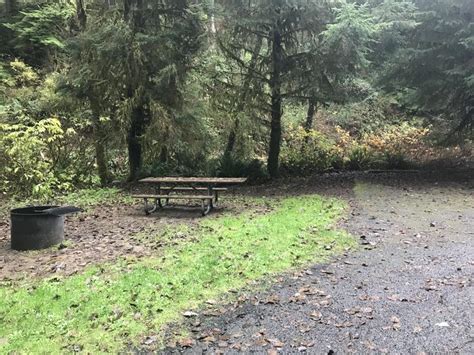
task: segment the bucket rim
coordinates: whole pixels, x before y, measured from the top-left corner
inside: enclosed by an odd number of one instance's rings
[[[58,216],[45,213],[41,213],[40,211],[45,210],[51,208],[55,208],[60,206],[54,205],[39,205],[37,206],[28,206],[17,208],[11,210],[10,213],[13,216],[44,216],[42,217],[49,216],[58,217]]]

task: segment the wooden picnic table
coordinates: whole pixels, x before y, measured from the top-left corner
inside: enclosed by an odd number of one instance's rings
[[[211,177],[150,177],[139,180],[139,182],[157,184],[165,183],[188,184],[194,184],[217,185],[224,185],[241,184],[246,182],[247,178],[243,178]]]
[[[176,199],[201,200],[202,215],[206,215],[217,205],[219,192],[228,190],[225,186],[245,183],[247,178],[230,178],[208,177],[150,177],[139,180],[139,182],[153,185],[155,189],[155,194],[141,195],[135,195],[132,197],[144,199],[145,207],[145,213],[148,214],[152,213],[168,204],[170,199]],[[203,194],[190,194],[186,195],[180,194],[175,194],[172,192],[199,192]],[[150,208],[148,202],[151,198],[155,201],[154,206]],[[166,201],[164,204],[162,200]]]

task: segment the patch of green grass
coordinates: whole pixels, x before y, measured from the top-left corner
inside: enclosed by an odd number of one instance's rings
[[[273,210],[265,214],[248,212],[237,216],[228,215],[215,218],[204,219],[195,231],[196,237],[165,249],[161,255],[140,261],[123,260],[119,263],[89,269],[82,274],[59,280],[44,280],[32,285],[1,287],[0,295],[0,353],[17,352],[42,352],[55,353],[80,349],[86,352],[116,352],[132,344],[140,344],[141,339],[147,335],[160,334],[165,324],[179,319],[183,311],[198,307],[207,299],[215,298],[229,290],[244,287],[251,281],[261,279],[268,275],[286,271],[309,263],[324,261],[330,256],[355,245],[355,240],[344,232],[333,230],[333,224],[345,207],[340,202],[313,195],[280,200]]]
[[[61,203],[66,204],[70,204],[82,207],[87,207],[102,204],[113,204],[117,203],[124,204],[131,204],[133,200],[130,194],[124,193],[119,189],[115,188],[103,188],[97,189],[84,189],[59,197],[58,200]]]

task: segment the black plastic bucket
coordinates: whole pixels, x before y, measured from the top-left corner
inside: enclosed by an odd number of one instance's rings
[[[11,210],[11,248],[19,251],[32,250],[36,250],[50,247],[60,243],[64,240],[64,215],[68,213],[79,212],[80,209],[73,207],[43,206],[34,206],[30,207],[20,208]]]

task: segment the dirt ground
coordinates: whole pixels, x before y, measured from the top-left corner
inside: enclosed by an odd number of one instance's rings
[[[274,286],[264,292],[243,294],[235,304],[217,308],[214,312],[207,310],[200,316],[187,322],[191,336],[176,343],[171,342],[163,352],[209,353],[264,352],[270,353],[306,352],[320,354],[345,353],[474,353],[473,310],[474,295],[472,281],[474,270],[474,175],[469,171],[460,173],[450,172],[443,174],[434,173],[360,174],[309,179],[287,185],[287,191],[317,191],[349,199],[352,214],[340,224],[360,239],[361,249],[324,265],[317,265],[299,273],[278,278]],[[265,193],[282,193],[281,189],[270,187]]]
[[[349,230],[360,242],[360,250],[349,253],[325,265],[317,265],[297,273],[276,277],[273,287],[261,292],[247,292],[240,295],[235,303],[210,305],[197,316],[187,319],[185,324],[191,336],[176,343],[171,330],[167,348],[163,352],[211,353],[262,352],[359,353],[428,353],[435,352],[474,353],[473,309],[474,297],[472,278],[474,271],[474,170],[438,173],[434,172],[363,173],[333,174],[301,179],[280,180],[272,184],[239,189],[239,195],[272,197],[311,193],[318,193],[346,199],[350,206],[350,214],[340,222],[340,227]],[[103,206],[77,216],[66,217],[66,245],[39,252],[18,253],[9,248],[9,220],[0,220],[0,281],[56,275],[69,275],[80,271],[88,265],[115,260],[122,256],[142,257],[154,253],[159,245],[148,245],[135,236],[142,234],[158,233],[170,224],[183,223],[194,224],[200,219],[199,210],[169,210],[147,217],[143,214],[140,204],[130,206]],[[233,209],[237,212],[241,206],[225,201],[222,209]]]
[[[139,235],[157,235],[171,225],[175,225],[179,223],[194,224],[200,219],[200,209],[181,209],[164,211],[148,216],[144,214],[142,204],[138,203],[134,205],[105,205],[93,208],[83,213],[76,215],[67,216],[65,222],[65,242],[59,246],[40,251],[18,252],[10,248],[10,228],[8,219],[0,220],[0,281],[19,280],[32,277],[37,278],[56,276],[67,276],[79,272],[88,266],[116,260],[123,256],[141,258],[155,252],[161,246],[158,240],[151,244],[142,240]]]
[[[8,217],[0,218],[0,281],[19,281],[23,279],[59,276],[67,276],[80,272],[89,266],[114,261],[122,257],[139,258],[155,254],[168,242],[153,237],[161,235],[167,228],[181,224],[195,226],[201,218],[200,206],[174,206],[148,216],[143,211],[143,204],[138,201],[132,205],[120,205],[106,204],[92,208],[88,208],[85,212],[74,215],[67,216],[65,220],[65,242],[58,246],[39,251],[20,252],[10,249],[10,222]],[[223,196],[222,201],[217,209],[206,218],[215,218],[224,211],[234,213],[242,210],[241,202],[238,197],[230,198]],[[134,192],[142,192],[143,186],[134,187]],[[179,238],[188,238],[184,235]],[[235,195],[231,190],[230,195]]]

